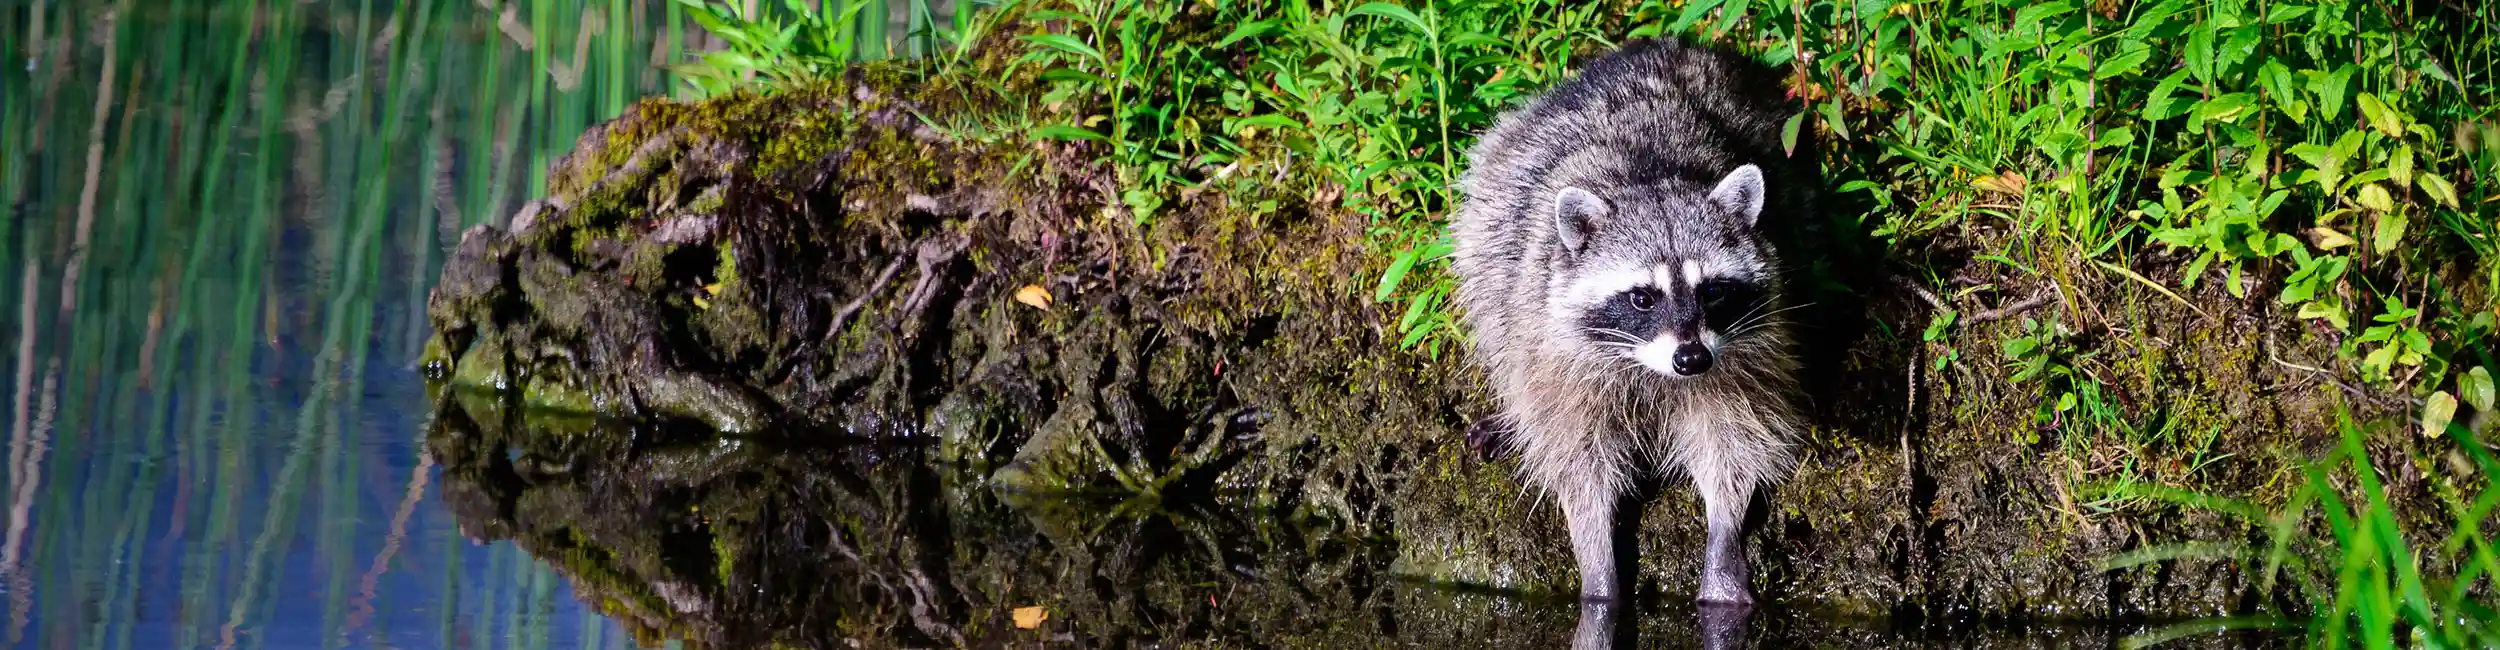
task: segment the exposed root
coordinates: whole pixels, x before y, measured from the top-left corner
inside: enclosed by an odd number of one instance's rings
[[[2051,300],[2058,292],[2054,288],[2037,291],[2029,298],[1994,309],[1971,313],[1959,319],[1964,323],[1974,323],[1987,322],[2012,317],[2049,304]]]
[[[898,256],[886,265],[864,291],[837,311],[830,321],[825,331],[818,339],[822,341],[832,340],[845,330],[848,323],[870,300],[881,293],[898,275],[906,259]]]
[[[2029,298],[1997,308],[1965,314],[1957,320],[1962,323],[1982,323],[2012,317],[2047,305],[2058,292],[2053,288],[2037,291]],[[1907,277],[1892,275],[1891,280],[1897,286],[1908,291],[1935,310],[1948,312],[1957,311],[1946,300]]]

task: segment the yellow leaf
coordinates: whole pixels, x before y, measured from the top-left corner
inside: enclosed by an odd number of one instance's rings
[[[1049,618],[1048,614],[1044,608],[1040,606],[1017,607],[1012,611],[1013,623],[1019,629],[1034,629]]]
[[[2446,428],[2453,420],[2458,403],[2455,397],[2446,391],[2441,391],[2433,394],[2428,398],[2421,414],[2422,435],[2426,437],[2438,437],[2445,433]]]
[[[722,283],[718,282],[714,282],[703,286],[704,291],[708,294],[714,296],[719,295],[722,289]]]
[[[2357,98],[2357,102],[2366,119],[2372,127],[2391,138],[2402,138],[2402,127],[2406,117],[2380,100],[2380,98],[2370,93],[2360,93]]]
[[[2027,186],[2027,179],[2021,175],[2009,170],[1996,175],[1978,177],[1972,181],[1972,186],[1977,189],[2015,195],[2022,195]]]
[[[2400,144],[2390,155],[2387,169],[2391,180],[2400,188],[2413,184],[2414,162],[2414,155],[2410,144]]]
[[[709,309],[711,306],[709,302],[702,296],[694,296],[692,298],[692,302],[698,309]]]
[[[2387,212],[2392,211],[2393,207],[2392,197],[2385,187],[2377,183],[2370,183],[2361,187],[2357,195],[2357,202],[2364,206],[2380,212]]]
[[[2460,204],[2456,190],[2445,178],[2426,172],[2417,174],[2415,178],[2416,184],[2423,190],[2441,203],[2451,208],[2459,208]]]
[[[2352,237],[2331,228],[2323,227],[2317,227],[2309,231],[2316,240],[2317,246],[2322,250],[2333,250],[2341,247],[2354,245],[2356,241]]]
[[[1049,310],[1054,299],[1047,290],[1038,285],[1026,285],[1015,292],[1013,297],[1016,301],[1038,309]]]

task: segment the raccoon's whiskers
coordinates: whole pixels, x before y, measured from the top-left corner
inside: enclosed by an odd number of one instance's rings
[[[1787,312],[1814,306],[1817,303],[1804,303],[1796,305],[1789,306],[1756,315],[1750,313],[1745,317],[1738,319],[1738,324],[1729,328],[1728,338],[1734,338],[1744,332],[1748,332],[1770,325],[1783,324],[1787,321],[1767,321],[1770,317]],[[1758,306],[1755,311],[1761,311]]]
[[[1582,331],[1589,333],[1609,336],[1621,339],[1629,344],[1636,346],[1647,342],[1646,340],[1624,331],[1608,328],[1582,327]],[[1605,341],[1596,341],[1600,343],[1608,343]]]

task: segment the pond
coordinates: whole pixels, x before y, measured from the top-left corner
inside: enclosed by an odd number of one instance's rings
[[[424,302],[463,228],[498,221],[545,190],[541,172],[586,128],[673,83],[661,68],[689,37],[668,2],[11,2],[0,13],[0,192],[9,215],[0,254],[9,418],[0,590],[10,648],[508,647],[1106,645],[1553,647],[2110,647],[2149,624],[1896,619],[1787,606],[1751,612],[1702,611],[1667,593],[1613,613],[1530,590],[1422,581],[1396,572],[1397,541],[1322,517],[1284,516],[1215,499],[1159,500],[1104,493],[1020,498],[941,465],[911,445],[712,438],[656,426],[536,416],[431,386],[415,364],[430,333]]]

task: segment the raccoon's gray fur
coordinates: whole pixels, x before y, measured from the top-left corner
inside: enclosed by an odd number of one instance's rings
[[[1611,532],[1618,504],[1643,473],[1682,469],[1703,496],[1708,534],[1698,598],[1710,602],[1751,603],[1742,527],[1754,490],[1782,478],[1792,464],[1788,441],[1802,426],[1790,329],[1785,320],[1779,257],[1764,232],[1811,210],[1811,163],[1791,163],[1781,147],[1780,129],[1790,113],[1775,75],[1745,58],[1675,42],[1637,42],[1589,63],[1577,77],[1499,119],[1473,149],[1455,222],[1458,304],[1472,336],[1474,360],[1484,368],[1526,477],[1561,505],[1582,577],[1582,597],[1600,601],[1626,595]]]

